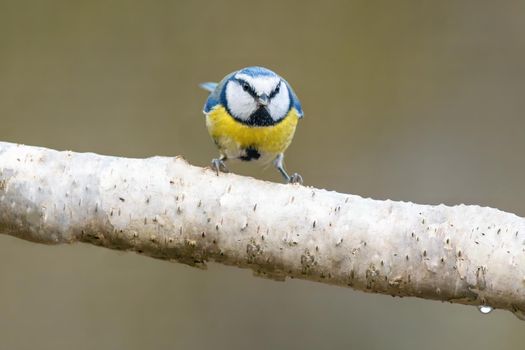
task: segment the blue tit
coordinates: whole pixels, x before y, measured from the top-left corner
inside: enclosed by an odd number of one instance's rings
[[[265,163],[272,161],[287,183],[302,183],[302,177],[296,173],[289,176],[284,167],[284,152],[291,143],[298,122],[303,116],[302,106],[288,82],[271,70],[261,67],[248,67],[227,75],[220,83],[202,83],[201,87],[211,92],[204,106],[204,112],[209,133],[219,150],[220,157],[212,160],[212,168],[216,171],[228,172],[225,161],[230,160],[254,161]]]

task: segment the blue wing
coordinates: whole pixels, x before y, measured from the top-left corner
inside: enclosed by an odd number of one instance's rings
[[[209,112],[212,108],[219,104],[220,94],[220,93],[216,87],[220,84],[213,82],[206,82],[200,84],[200,87],[210,92],[210,94],[207,99],[204,106],[203,111],[205,114]]]
[[[200,87],[207,91],[212,92],[214,91],[218,84],[219,83],[211,82],[200,83]]]
[[[202,88],[211,92],[204,106],[203,112],[206,113],[210,112],[213,108],[219,104],[224,103],[222,100],[224,92],[224,88],[229,79],[237,72],[233,72],[225,77],[220,83],[214,83],[210,82],[204,83],[200,85]]]
[[[290,85],[287,81],[283,79],[285,82],[287,86],[290,93],[290,100],[291,107],[295,108],[297,110],[299,118],[302,118],[304,115],[301,104],[293,89],[292,89]]]

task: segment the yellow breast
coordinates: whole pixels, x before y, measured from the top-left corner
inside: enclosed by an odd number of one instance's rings
[[[240,149],[251,147],[255,148],[261,152],[276,154],[284,152],[291,142],[294,134],[299,117],[297,112],[293,107],[282,121],[275,125],[260,127],[245,125],[235,120],[222,105],[218,105],[207,114],[207,126],[210,134],[221,150],[231,157],[234,153]]]

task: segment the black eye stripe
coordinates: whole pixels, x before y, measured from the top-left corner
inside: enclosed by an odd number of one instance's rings
[[[244,91],[248,92],[252,97],[257,98],[257,94],[251,85],[246,81],[238,78],[234,80],[236,80]],[[281,86],[283,81],[279,81],[279,82],[269,96],[268,96],[270,99],[276,96],[280,91]]]
[[[249,83],[244,80],[240,79],[236,79],[237,81],[240,85],[242,89],[250,94],[251,96],[256,97],[256,93],[255,92]]]
[[[280,92],[281,82],[280,80],[279,82],[275,88],[270,94],[269,97],[270,99],[274,97]]]

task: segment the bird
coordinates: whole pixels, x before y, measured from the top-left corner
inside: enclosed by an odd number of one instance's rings
[[[288,82],[276,73],[264,67],[252,66],[235,71],[227,75],[218,83],[208,82],[200,84],[202,88],[210,92],[203,109],[206,119],[206,125],[209,133],[219,150],[219,157],[212,160],[211,165],[218,175],[222,172],[228,172],[225,162],[229,160],[254,161],[264,164],[272,162],[287,183],[303,183],[302,176],[297,173],[288,174],[284,166],[284,153],[292,141],[298,121],[304,116],[301,104],[294,91]]]

